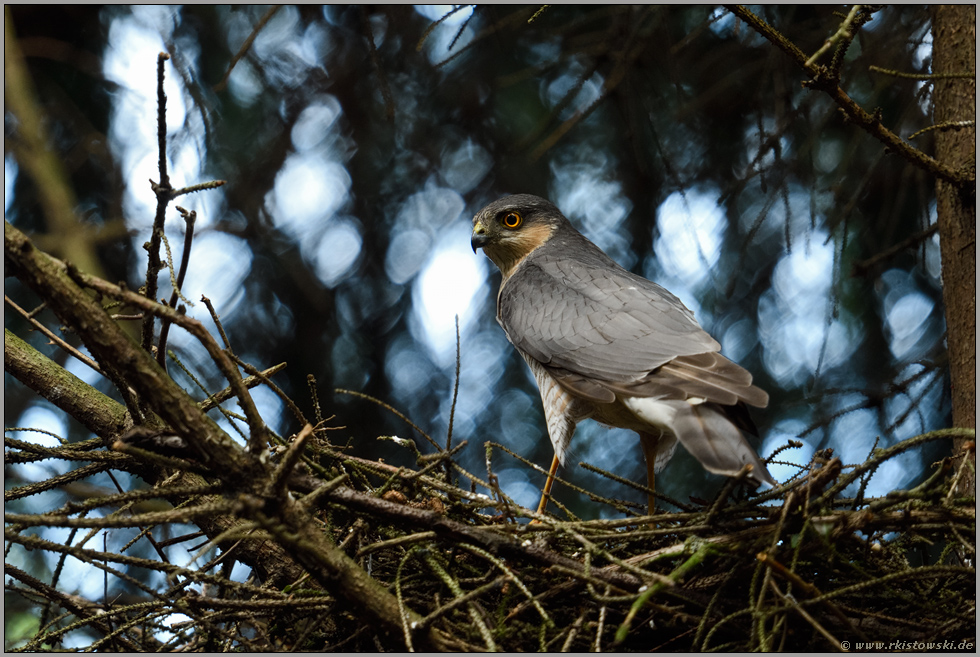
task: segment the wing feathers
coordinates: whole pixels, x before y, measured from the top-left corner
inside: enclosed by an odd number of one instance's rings
[[[498,299],[498,320],[515,346],[543,363],[587,376],[622,382],[635,380],[678,356],[717,350],[719,345],[699,327],[688,309],[675,297],[661,287],[624,270],[568,225],[559,228],[550,240],[527,256],[502,286]]]
[[[737,401],[743,401],[750,405],[762,408],[768,405],[768,393],[752,384],[752,377],[749,372],[719,354],[701,354],[696,357],[680,357],[661,367],[659,371],[649,376],[654,377],[659,376],[677,381],[691,397],[703,397],[707,400],[725,404],[733,404]]]
[[[618,397],[649,397],[659,399],[686,400],[699,397],[707,402],[728,406],[744,403],[757,407],[765,407],[768,402],[768,393],[751,384],[752,378],[748,372],[718,354],[705,354],[717,360],[717,370],[704,367],[688,367],[684,358],[679,358],[634,381],[621,382],[602,380],[593,376],[586,376],[551,365],[544,366],[566,389],[596,402],[611,403]]]
[[[675,297],[656,284],[625,271],[569,226],[567,230],[560,227],[551,240],[530,254],[503,285],[498,300],[498,319],[514,346],[543,364],[570,391],[594,401],[609,401],[615,394],[680,399],[696,397],[727,406],[742,402],[761,408],[768,404],[768,394],[752,384],[751,374],[717,353],[721,346],[697,324],[689,310]]]

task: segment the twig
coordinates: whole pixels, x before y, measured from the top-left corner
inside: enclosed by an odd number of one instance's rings
[[[175,279],[171,262],[170,268],[173,290],[168,305],[175,309],[178,298],[183,298],[181,291],[188,266],[193,239],[196,216],[196,212],[190,212],[178,206],[177,207],[185,221],[186,227],[180,267]],[[160,335],[157,350],[157,362],[166,372],[166,347],[170,323],[164,318],[161,322]],[[167,246],[168,262],[170,259],[170,250]]]
[[[509,579],[505,576],[498,576],[496,579],[452,600],[448,603],[439,607],[417,623],[417,629],[427,628],[433,622],[447,613],[456,609],[468,603],[493,590],[501,587]]]
[[[851,276],[855,277],[864,275],[871,269],[879,263],[887,260],[906,249],[913,247],[936,233],[938,229],[938,223],[930,225],[927,229],[918,232],[910,236],[889,248],[867,259],[856,262],[852,265]]]
[[[274,472],[269,487],[269,494],[274,498],[282,497],[285,492],[287,482],[293,471],[303,454],[306,442],[313,432],[313,427],[307,422],[292,441],[281,462]]]
[[[599,106],[619,85],[626,77],[631,65],[642,53],[647,51],[648,45],[645,40],[640,37],[640,25],[636,25],[631,31],[622,50],[614,56],[615,64],[613,69],[605,79],[596,99],[587,107],[578,111],[559,125],[529,153],[528,158],[531,162],[537,161],[574,127],[592,114]],[[631,47],[635,40],[642,41],[634,47]]]
[[[805,610],[797,602],[792,596],[781,592],[776,585],[774,581],[770,581],[769,584],[774,593],[816,629],[821,635],[825,637],[835,651],[842,652],[848,652],[848,650],[844,649],[841,642],[828,631]]]
[[[658,499],[686,512],[694,511],[694,508],[651,488],[615,474],[588,463],[581,461],[578,465],[585,469],[622,484],[648,495],[653,495]],[[557,477],[555,481],[560,481]]]
[[[414,648],[412,638],[413,631],[422,624],[419,620],[410,621],[408,609],[404,603],[402,592],[402,572],[405,565],[413,555],[414,549],[404,555],[400,561],[396,571],[395,580],[395,590],[399,613],[400,622],[405,644],[408,651],[414,652]]]
[[[165,72],[164,64],[169,58],[169,54],[162,52],[158,54],[157,67],[157,111],[158,167],[160,182],[149,181],[157,199],[156,212],[147,249],[148,258],[144,292],[145,297],[152,300],[156,299],[158,283],[157,278],[163,264],[159,256],[166,215],[166,207],[169,202],[171,190],[166,159],[166,137],[167,133],[166,114],[166,95],[164,90]],[[145,314],[143,318],[141,337],[141,345],[144,350],[150,352],[152,343],[155,317],[151,314]]]
[[[214,87],[215,92],[222,92],[226,87],[231,74],[236,65],[247,53],[258,34],[281,7],[281,5],[272,5],[258,21],[252,31],[242,44],[238,52],[233,56],[228,68],[220,81]]]
[[[798,588],[809,597],[817,597],[822,596],[822,592],[813,584],[804,580],[794,572],[766,553],[759,553],[757,557],[759,561],[765,564],[775,573]],[[833,604],[831,600],[825,598],[824,605],[840,622],[842,627],[848,630],[850,634],[855,634],[865,641],[869,640],[860,629],[854,626],[840,608]],[[792,603],[797,606],[795,598]],[[771,579],[770,584],[775,585]]]
[[[241,382],[246,388],[250,389],[264,383],[268,384],[270,377],[282,370],[286,368],[286,363],[284,362],[245,378]],[[225,401],[232,398],[235,394],[231,387],[229,386],[214,394],[199,403],[199,407],[205,411],[211,410]]]
[[[4,301],[20,314],[38,330],[60,347],[81,362],[87,365],[96,372],[104,376],[104,373],[97,363],[89,357],[70,345],[33,317],[33,313],[28,313],[5,294]]]
[[[232,502],[218,500],[212,503],[207,503],[187,508],[137,514],[129,516],[116,516],[89,518],[71,518],[65,515],[47,514],[21,514],[4,512],[5,522],[22,528],[39,526],[60,527],[98,528],[102,529],[113,528],[138,527],[142,525],[186,522],[197,518],[230,512]]]
[[[314,504],[318,501],[321,496],[328,494],[335,489],[348,481],[349,475],[344,473],[320,486],[309,493],[300,500],[300,504],[305,507],[312,508]]]
[[[322,409],[321,408],[317,389],[315,376],[311,374],[307,374],[307,382],[314,409],[314,418],[316,422],[316,426],[319,426],[323,421]]]
[[[262,372],[250,364],[247,363],[234,354],[230,354],[231,358],[243,369],[253,377],[258,379],[278,396],[292,413],[297,421],[302,425],[309,424],[301,410],[284,391],[272,382],[269,378],[271,375],[270,371]],[[281,368],[285,367],[285,363],[283,363]]]
[[[47,599],[60,605],[69,610],[80,619],[85,619],[86,623],[101,633],[107,633],[111,632],[111,626],[102,610],[92,603],[77,596],[72,596],[44,583],[13,565],[5,562],[4,567],[5,577],[10,577],[24,583],[43,595]],[[124,649],[135,652],[139,652],[139,646],[123,638],[120,644]],[[47,642],[52,642],[52,634],[44,633],[39,639],[44,638]],[[37,649],[42,649],[39,645]]]
[[[748,476],[752,469],[752,465],[747,463],[740,470],[735,476],[727,478],[705,517],[704,524],[709,526],[713,522],[727,501],[728,497],[732,490]]]
[[[944,132],[952,130],[956,130],[976,127],[976,120],[964,120],[962,121],[950,121],[928,126],[909,135],[909,140],[916,138],[926,133],[933,131],[937,131]]]
[[[78,480],[100,473],[111,467],[110,463],[105,462],[101,463],[92,463],[70,471],[64,474],[48,478],[42,481],[18,487],[9,488],[4,491],[4,503],[8,502],[37,494],[45,491],[64,486]]]
[[[171,200],[173,200],[180,196],[200,191],[215,189],[228,183],[224,180],[214,180],[203,183],[201,183],[173,190],[170,193]]]
[[[534,595],[515,573],[502,561],[486,551],[475,546],[463,543],[460,547],[489,561],[506,575],[509,580],[515,584],[528,599],[528,600],[535,608],[544,622],[549,627],[554,627],[555,623]]]
[[[447,438],[445,450],[450,453],[452,447],[452,437],[455,412],[459,388],[461,365],[460,332],[459,331],[459,317],[457,313],[455,320],[456,353],[454,387],[448,425]],[[451,484],[452,467],[450,462],[446,460],[446,479],[447,483]]]
[[[821,47],[805,62],[804,66],[809,67],[815,64],[818,59],[838,42],[842,40],[849,40],[853,38],[851,27],[858,13],[862,7],[861,5],[853,5],[850,11],[835,33],[828,38]]]
[[[201,300],[205,305],[209,312],[219,332],[219,334],[226,349],[231,351],[231,347],[230,343],[218,316],[209,298],[203,295],[202,295]]]
[[[942,429],[930,432],[904,440],[886,449],[878,450],[874,457],[854,468],[851,472],[837,480],[835,484],[826,490],[817,502],[818,506],[824,506],[835,496],[856,480],[864,473],[879,466],[883,462],[894,456],[911,448],[931,441],[957,437],[975,438],[975,430],[960,428],[952,428],[950,429]]]
[[[423,558],[432,570],[452,592],[455,597],[463,597],[464,594],[458,582],[448,574],[431,552],[425,552]],[[477,628],[485,643],[487,651],[492,652],[499,651],[488,627],[471,603],[467,604],[470,617]]]
[[[437,20],[428,25],[416,45],[416,51],[420,53],[426,40],[433,30],[449,18],[459,11],[467,7],[467,5],[458,5],[450,10],[444,15]]]
[[[880,73],[895,77],[924,81],[951,79],[975,79],[976,75],[975,72],[953,73],[935,73],[931,74],[919,73],[911,73],[893,70],[873,65],[869,65],[869,71]]]
[[[185,234],[180,265],[176,278],[172,283],[174,288],[168,305],[175,307],[178,298],[182,299],[190,307],[194,304],[184,297],[181,292],[188,268],[191,249],[193,241],[195,224],[197,215],[196,211],[189,211],[179,206],[176,206],[185,222]]]
[[[372,402],[387,410],[413,428],[438,450],[443,450],[429,435],[402,413],[388,404],[372,396],[359,392],[341,388],[335,388],[336,393],[349,395],[361,398]]]
[[[806,55],[783,35],[744,6],[738,5],[725,5],[726,8],[786,54],[802,68],[809,77],[808,86],[825,92],[838,104],[850,120],[886,146],[917,167],[961,189],[966,188],[975,184],[975,178],[962,171],[955,170],[915,148],[883,126],[878,118],[865,111],[838,85],[826,76],[823,70],[812,64],[808,64]]]
[[[714,549],[710,544],[704,544],[694,554],[660,581],[653,582],[649,587],[643,590],[632,605],[626,617],[617,630],[615,636],[615,645],[623,642],[628,634],[635,616],[652,597],[667,586],[677,583],[689,572],[704,561],[707,557],[713,553]]]
[[[436,532],[430,531],[425,531],[395,538],[370,544],[359,549],[355,556],[360,557],[368,555],[368,554],[393,547],[399,547],[425,541],[429,541],[437,537]]]

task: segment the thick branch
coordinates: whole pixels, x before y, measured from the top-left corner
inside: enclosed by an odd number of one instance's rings
[[[69,277],[65,264],[36,249],[25,235],[5,221],[5,262],[8,274],[14,274],[45,300],[61,321],[75,330],[104,370],[118,370],[125,380],[176,433],[188,439],[205,462],[212,466],[225,481],[252,481],[257,459],[244,458],[241,450],[156,363],[147,352],[140,349],[107,314],[104,309]]]
[[[127,411],[125,407],[84,382],[35,349],[10,331],[5,329],[4,351],[5,361],[5,370],[31,389],[79,421],[90,431],[105,438],[114,438],[124,431],[128,423]]]
[[[972,428],[976,427],[976,190],[974,185],[967,189],[953,186],[941,178],[936,185],[937,218],[939,226],[942,263],[943,295],[947,328],[953,419],[954,426]],[[939,72],[976,71],[976,5],[941,5],[933,7],[934,70]],[[976,117],[976,79],[936,79],[934,93],[934,124],[942,124]],[[976,151],[975,129],[940,131],[935,135],[936,155],[952,166],[975,173]],[[961,482],[963,493],[974,490],[973,476]],[[958,441],[958,448],[962,450],[964,441]]]

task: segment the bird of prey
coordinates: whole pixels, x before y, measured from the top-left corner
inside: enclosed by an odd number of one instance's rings
[[[471,243],[474,252],[481,247],[503,274],[497,298],[497,319],[510,341],[530,367],[538,386],[555,455],[538,512],[544,513],[555,473],[563,462],[577,422],[590,418],[609,426],[630,429],[639,434],[651,491],[655,476],[671,458],[678,442],[710,472],[734,477],[747,463],[756,482],[776,483],[741,431],[755,431],[746,406],[766,407],[769,394],[753,384],[751,373],[719,354],[720,344],[704,331],[680,300],[661,286],[623,269],[573,227],[554,205],[541,197],[523,194],[504,197],[488,205],[474,216]],[[650,514],[654,512],[654,497],[649,495]]]

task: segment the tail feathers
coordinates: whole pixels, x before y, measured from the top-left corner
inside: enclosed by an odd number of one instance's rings
[[[752,464],[751,477],[760,482],[777,485],[763,463],[737,426],[715,404],[705,403],[693,404],[689,401],[657,399],[645,397],[623,398],[624,403],[636,417],[649,425],[651,435],[661,431],[670,434],[710,472],[730,476],[736,476],[745,464]],[[656,455],[656,470],[661,469],[672,454],[672,449],[665,449]],[[664,448],[672,447],[665,442]]]
[[[707,404],[692,405],[685,402],[679,402],[673,428],[680,443],[710,472],[734,477],[746,463],[753,465],[750,476],[760,482],[777,485],[764,464],[738,428],[718,410]]]

